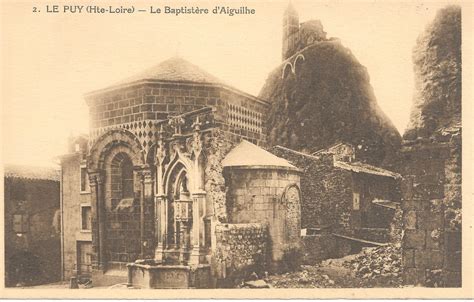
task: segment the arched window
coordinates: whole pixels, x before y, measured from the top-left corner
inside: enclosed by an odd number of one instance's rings
[[[127,154],[123,153],[118,153],[113,159],[111,163],[110,174],[111,178],[110,179],[111,205],[114,209],[122,200],[127,199],[133,201],[134,195],[134,183],[133,164],[130,158]],[[130,202],[126,202],[126,204],[130,204]]]
[[[122,181],[122,198],[133,198],[134,196],[134,192],[133,187],[134,189],[133,174],[133,164],[131,160],[127,157],[122,161],[121,167]]]

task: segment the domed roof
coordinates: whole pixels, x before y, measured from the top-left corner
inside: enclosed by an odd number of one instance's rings
[[[123,84],[143,80],[157,80],[166,81],[189,82],[217,84],[224,84],[221,80],[217,78],[195,65],[180,57],[172,57],[140,73],[126,79],[116,84]]]
[[[283,167],[293,169],[297,169],[297,168],[284,159],[276,156],[265,150],[243,139],[242,142],[232,149],[222,161],[222,167],[245,167],[254,166],[259,167],[263,166],[278,167]]]

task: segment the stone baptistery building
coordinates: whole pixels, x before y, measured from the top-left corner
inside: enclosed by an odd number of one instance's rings
[[[287,260],[299,250],[300,216],[300,170],[284,160],[260,148],[265,144],[265,129],[262,121],[270,103],[226,85],[182,58],[171,58],[137,76],[114,86],[87,94],[86,99],[90,112],[90,134],[70,141],[70,153],[62,157],[63,189],[63,270],[66,278],[73,276],[91,278],[95,286],[127,282],[135,287],[158,288],[230,286],[232,282],[257,272],[285,269]]]

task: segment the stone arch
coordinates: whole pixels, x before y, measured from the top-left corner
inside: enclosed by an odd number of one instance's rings
[[[107,183],[109,187],[110,195],[110,208],[115,209],[121,200],[130,199],[135,199],[135,185],[137,182],[135,179],[133,169],[134,171],[133,163],[130,157],[127,153],[123,152],[113,152],[115,153],[114,157],[110,156],[110,166],[107,166],[107,171],[111,174],[107,176]]]
[[[287,76],[288,76],[289,73],[294,73],[294,68],[291,62],[286,62],[286,63],[283,68],[282,71],[282,79],[283,79]],[[289,70],[288,68],[289,66]]]
[[[128,130],[122,129],[114,129],[103,134],[94,144],[89,151],[88,162],[88,169],[93,172],[104,169],[106,160],[110,157],[111,153],[118,152],[125,152],[130,156],[134,166],[143,166],[145,163],[145,152],[136,136]]]
[[[301,191],[299,187],[295,182],[286,186],[283,193],[282,197],[282,201],[285,211],[285,226],[286,234],[287,239],[292,240],[298,241],[300,233],[301,225]]]
[[[303,54],[298,54],[295,59],[295,60],[293,64],[293,73],[296,74],[296,71],[297,67],[301,65],[304,60],[305,62],[305,58]]]
[[[184,200],[191,201],[191,179],[189,171],[183,162],[177,160],[170,168],[164,179],[164,184],[165,194],[168,201],[167,208],[168,217],[167,220],[167,230],[168,234],[167,241],[168,243],[176,246],[189,245],[189,232],[182,232],[182,225],[189,225],[185,222],[181,221],[178,217],[181,217],[182,211],[180,205]],[[186,191],[186,194],[181,194]]]
[[[164,175],[164,185],[165,193],[167,193],[169,187],[172,183],[172,176],[177,173],[181,173],[181,170],[185,170],[188,176],[189,182],[189,187],[192,191],[195,187],[195,181],[192,176],[193,174],[193,169],[192,165],[185,160],[180,159],[176,157],[174,161],[169,165],[167,170]]]

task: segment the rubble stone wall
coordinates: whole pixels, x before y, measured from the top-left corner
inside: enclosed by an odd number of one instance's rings
[[[318,158],[289,151],[278,147],[274,147],[269,151],[278,156],[284,158],[303,171],[301,178],[301,189],[302,195],[301,214],[302,212],[301,220],[302,228],[311,228],[328,225],[340,226],[345,229],[349,229],[349,220],[352,207],[352,178],[351,173],[334,167],[331,155]]]
[[[337,249],[337,241],[333,235],[329,234],[318,234],[316,235],[302,236],[303,252],[303,263],[308,264],[313,264],[317,263],[322,260],[331,258],[335,258],[336,253]]]
[[[214,263],[215,273],[218,279],[222,279],[231,280],[231,282],[238,282],[247,277],[254,272],[261,274],[265,269],[267,261],[267,250],[268,230],[266,224],[256,223],[250,223],[246,224],[220,224],[216,225],[215,233],[217,245],[213,259]]]
[[[207,207],[205,208],[211,209],[211,213],[216,217],[219,222],[228,222],[226,203],[226,185],[223,172],[222,161],[234,146],[240,141],[238,136],[230,136],[225,132],[218,129],[214,129],[206,136],[203,151],[204,149],[206,159],[204,175],[205,179],[205,187],[207,202]]]

